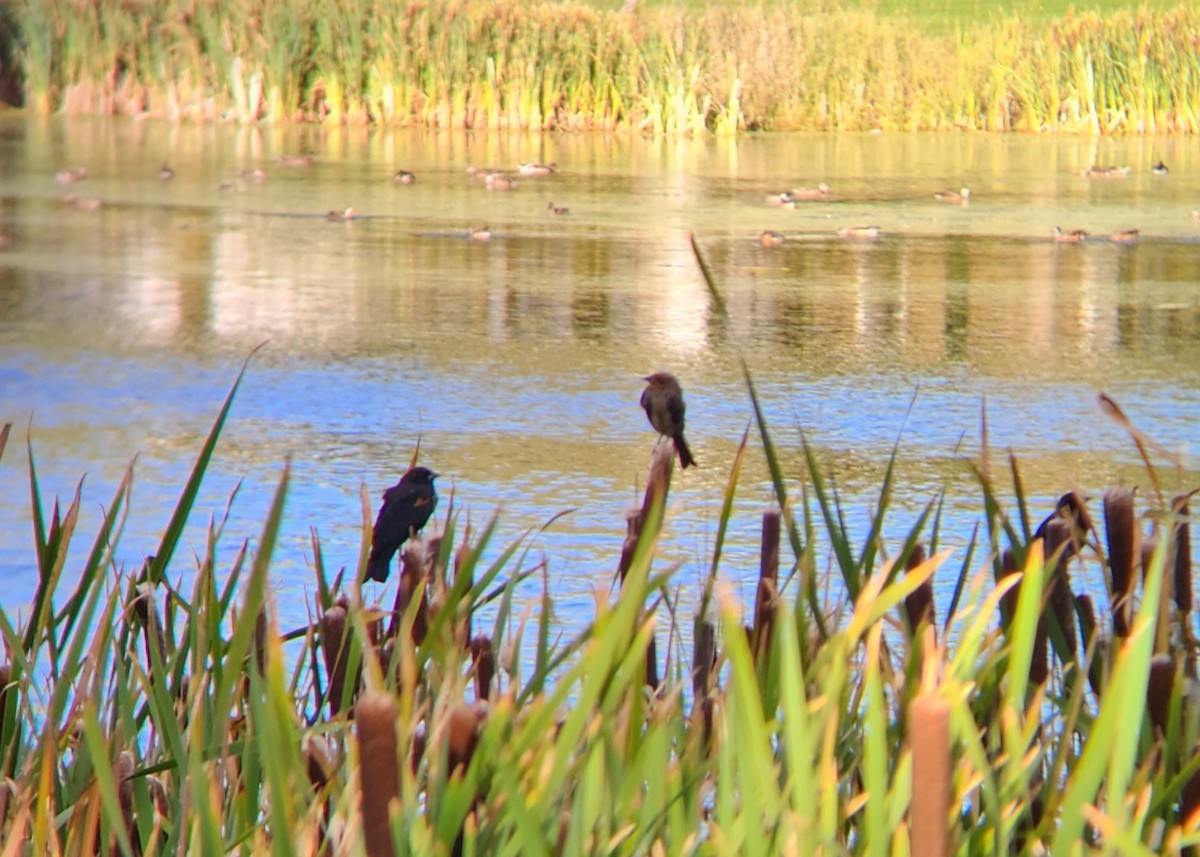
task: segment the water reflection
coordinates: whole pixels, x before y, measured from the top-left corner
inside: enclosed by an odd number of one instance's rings
[[[1200,243],[1186,212],[1200,196],[1200,156],[1167,141],[1170,181],[1152,180],[1147,168],[1102,188],[1072,174],[1080,163],[1149,163],[1144,141],[1104,141],[1099,151],[1078,141],[979,137],[780,137],[709,141],[256,129],[0,119],[0,230],[15,240],[0,252],[0,421],[30,422],[47,493],[67,494],[85,470],[92,516],[137,453],[138,504],[120,560],[131,570],[153,543],[240,359],[263,340],[224,437],[197,518],[221,513],[237,479],[245,477],[229,531],[252,537],[286,457],[296,473],[280,562],[282,591],[303,590],[309,525],[318,525],[335,564],[352,562],[359,541],[361,481],[372,498],[396,477],[417,444],[478,521],[500,507],[511,537],[567,508],[578,510],[536,537],[567,603],[587,617],[592,586],[605,584],[615,567],[625,506],[635,497],[654,439],[636,405],[643,374],[667,367],[683,378],[700,469],[678,483],[664,555],[682,564],[683,587],[706,569],[723,481],[750,413],[739,360],[750,368],[794,479],[802,472],[798,429],[817,447],[852,514],[866,517],[902,425],[895,537],[934,493],[949,485],[951,541],[967,536],[979,502],[963,459],[977,450],[981,407],[986,399],[993,445],[1020,453],[1034,499],[1050,503],[1063,489],[1142,480],[1135,453],[1119,429],[1098,417],[1096,391],[1112,393],[1150,434],[1173,449],[1191,444],[1200,407]],[[19,604],[32,580],[23,449],[12,443],[0,467],[0,573]],[[758,515],[770,495],[756,454],[744,481],[726,574],[753,574]],[[532,160],[560,162],[563,172],[497,195],[466,176],[465,167]],[[105,201],[94,214],[64,208],[53,170],[87,163],[86,192]],[[1104,231],[1138,225],[1137,244],[1055,245],[1049,231],[1058,223]],[[830,200],[779,211],[761,203],[768,190],[821,180],[835,188]],[[721,287],[727,316],[718,312],[693,260],[688,233],[695,232]],[[968,184],[971,206],[938,206],[930,191]],[[880,222],[884,235],[870,242],[838,238],[839,227]],[[313,152],[314,167],[283,170],[276,162],[286,152]],[[247,167],[267,170],[267,181],[216,189]],[[364,217],[330,224],[320,214],[352,204]],[[785,233],[787,242],[769,250],[755,240],[764,227]],[[1169,478],[1190,489],[1197,477],[1191,464]],[[398,166],[417,173],[411,187],[390,181]],[[468,231],[487,224],[490,242],[468,241]],[[156,177],[164,159],[177,172],[169,184]],[[547,200],[571,207],[570,216],[550,215]]]

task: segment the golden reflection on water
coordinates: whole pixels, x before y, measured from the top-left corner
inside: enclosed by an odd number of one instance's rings
[[[234,480],[249,473],[239,535],[253,533],[281,462],[290,455],[298,478],[288,516],[294,538],[284,564],[303,574],[307,526],[317,523],[342,563],[358,548],[360,480],[373,499],[407,461],[416,442],[479,520],[500,505],[513,534],[574,508],[540,543],[562,561],[561,585],[578,598],[614,568],[625,508],[635,497],[655,437],[636,405],[643,374],[668,368],[682,378],[700,467],[678,481],[666,554],[689,582],[707,565],[721,491],[750,412],[739,359],[745,358],[798,491],[801,429],[857,515],[876,504],[888,456],[902,427],[896,500],[903,521],[947,485],[956,537],[964,540],[979,503],[965,460],[976,456],[985,401],[996,455],[1012,447],[1021,457],[1026,488],[1042,502],[1069,488],[1144,481],[1130,443],[1095,407],[1097,391],[1113,394],[1141,427],[1173,449],[1193,443],[1200,404],[1200,229],[1186,215],[1200,200],[1200,156],[1176,141],[1088,141],[974,136],[751,137],[733,141],[241,128],[7,118],[0,120],[0,233],[13,238],[0,252],[0,421],[29,422],[56,492],[90,470],[102,502],[136,452],[154,513],[133,553],[151,542],[243,356],[263,340],[224,436],[204,514],[221,511]],[[742,489],[728,574],[753,573],[757,517],[769,501],[765,467],[753,451]],[[467,165],[506,167],[533,160],[560,163],[561,173],[494,194],[466,175]],[[2,532],[28,532],[24,470],[11,447],[0,467]],[[53,173],[86,163],[86,193],[104,201],[97,213],[66,209]],[[820,181],[832,185],[831,199],[786,210],[763,205],[764,194]],[[1100,234],[1136,225],[1138,243],[1055,244],[1049,234],[1059,224]],[[695,232],[721,287],[728,317],[716,311],[691,254],[688,232]],[[25,576],[30,554],[22,536],[0,535],[0,575]],[[1074,175],[1079,165],[1133,163],[1129,179],[1100,185]],[[931,192],[966,185],[972,189],[970,206],[938,205]],[[838,229],[867,222],[883,228],[874,241],[840,239]],[[281,154],[312,152],[312,167],[283,168]],[[1168,181],[1150,175],[1151,153],[1172,163]],[[362,217],[332,224],[321,215],[349,206]],[[757,239],[765,228],[785,235],[783,245],[765,249]],[[401,166],[416,173],[412,186],[390,180]],[[1194,488],[1194,463],[1171,482]],[[267,172],[263,182],[237,179],[248,168]],[[176,171],[170,183],[156,178],[164,160]],[[546,202],[569,206],[570,215],[552,216]],[[487,242],[467,238],[483,225],[493,234]]]

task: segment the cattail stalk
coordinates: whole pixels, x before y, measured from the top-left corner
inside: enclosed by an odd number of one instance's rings
[[[376,691],[364,695],[355,705],[355,719],[359,748],[359,770],[361,797],[362,826],[367,857],[395,857],[389,814],[391,802],[400,800],[400,786],[397,728],[397,704],[391,694],[381,691]]]
[[[780,557],[781,515],[778,510],[772,510],[764,513],[762,521],[762,534],[760,568],[760,575],[757,589],[754,624],[751,636],[751,649],[756,664],[763,663],[771,644],[778,599],[778,573]]]
[[[910,743],[912,754],[911,854],[926,857],[945,857],[950,853],[949,824],[951,804],[951,762],[949,725],[950,707],[945,700],[933,693],[921,693],[909,705]]]
[[[915,638],[922,623],[926,622],[932,625],[935,621],[932,578],[929,578],[905,598],[905,608],[910,632]],[[911,572],[923,564],[927,557],[926,550],[923,544],[917,543],[913,548],[909,555],[905,565],[906,573]]]
[[[1138,529],[1136,525],[1134,507],[1134,490],[1125,488],[1113,488],[1104,493],[1104,510],[1109,556],[1112,578],[1112,623],[1114,636],[1125,637],[1129,634],[1132,614],[1133,590],[1136,564],[1140,558]]]

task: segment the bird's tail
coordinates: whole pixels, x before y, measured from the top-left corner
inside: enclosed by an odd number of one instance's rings
[[[382,552],[378,553],[372,551],[368,559],[365,575],[365,580],[374,580],[382,583],[386,581],[390,572],[391,555],[386,555]]]
[[[674,444],[679,456],[680,464],[682,468],[686,468],[696,463],[694,458],[681,432],[673,437]]]

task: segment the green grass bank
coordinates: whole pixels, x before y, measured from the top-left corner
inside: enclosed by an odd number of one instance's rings
[[[7,64],[5,93],[37,112],[102,113],[257,122],[321,121],[469,129],[553,129],[730,134],[745,130],[921,130],[1054,131],[1098,134],[1195,133],[1200,127],[1200,8],[1147,6],[1051,16],[1040,10],[995,12],[984,23],[943,26],[948,18],[928,3],[911,15],[883,4],[878,7],[654,3],[625,10],[578,3],[393,0],[92,0],[13,0],[0,9],[0,64]]]

